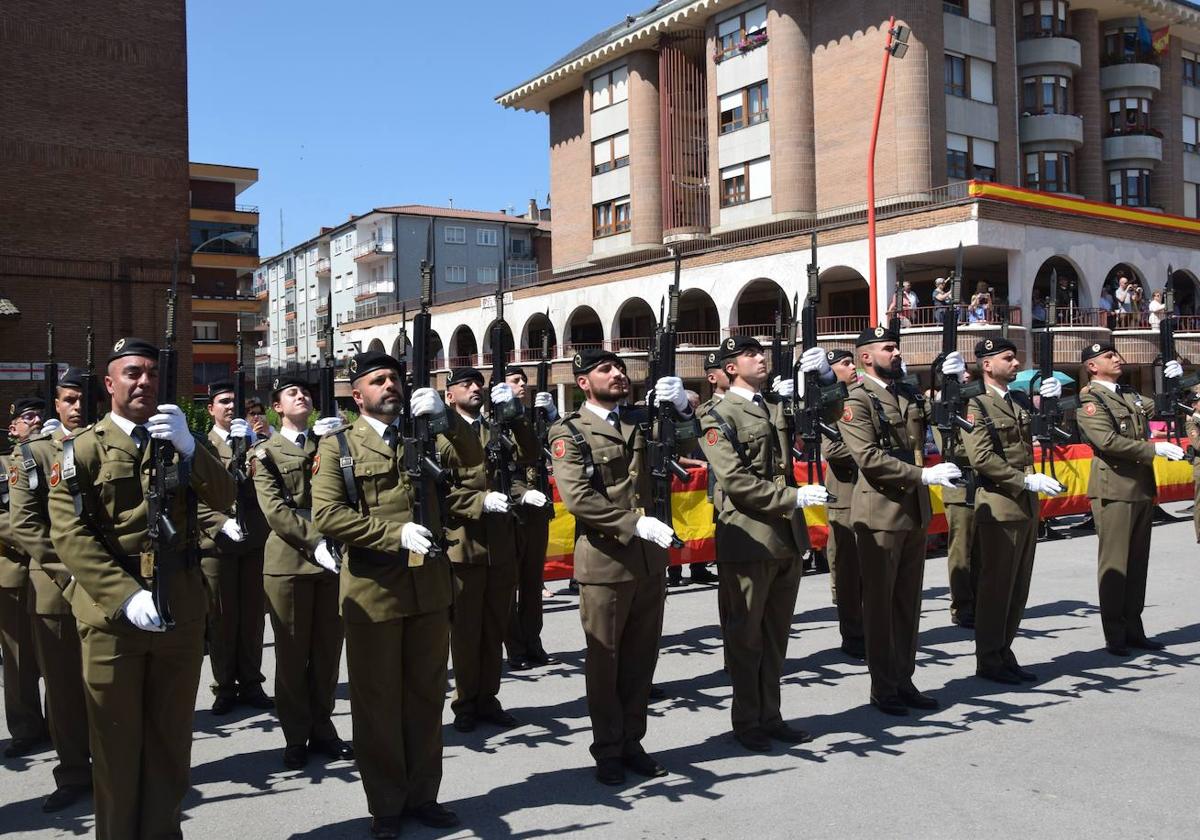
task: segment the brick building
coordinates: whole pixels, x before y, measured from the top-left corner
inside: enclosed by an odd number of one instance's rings
[[[188,159],[186,34],[184,0],[132,0],[118,4],[91,4],[83,17],[78,4],[57,0],[2,4],[0,17],[0,220],[0,295],[14,304],[0,318],[0,402],[6,410],[11,397],[36,390],[45,348],[45,322],[56,323],[56,358],[78,364],[83,361],[85,326],[93,323],[100,363],[116,337],[130,333],[161,341],[176,242],[181,250],[179,335],[191,335],[188,271]],[[190,344],[181,342],[180,389],[191,393],[192,365]],[[33,374],[23,373],[32,361]]]

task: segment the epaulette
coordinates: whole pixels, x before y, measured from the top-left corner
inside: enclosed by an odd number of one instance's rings
[[[263,461],[267,460],[269,455],[266,443],[255,448],[254,456]]]
[[[52,432],[39,432],[39,433],[28,438],[25,442],[28,443],[33,443],[45,440],[52,439]]]

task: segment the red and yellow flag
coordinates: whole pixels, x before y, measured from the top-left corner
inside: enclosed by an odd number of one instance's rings
[[[1155,53],[1160,55],[1166,53],[1169,45],[1170,29],[1169,25],[1151,31],[1151,44]]]

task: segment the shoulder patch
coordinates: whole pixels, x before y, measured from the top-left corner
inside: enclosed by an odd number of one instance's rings
[[[55,487],[61,482],[61,467],[60,463],[56,461],[52,466],[48,479],[49,487]]]
[[[976,420],[974,413],[968,413],[966,417],[967,423],[974,424]]]
[[[854,417],[853,408],[847,405],[844,409],[841,419],[846,422],[852,421]]]
[[[566,442],[565,438],[559,438],[552,443],[552,454],[554,458],[559,459],[563,458],[566,453]]]
[[[321,456],[319,452],[314,456],[313,463],[311,469],[311,474],[316,475],[319,469],[320,465]]]
[[[1085,413],[1090,416],[1094,416],[1097,410],[1095,403],[1088,403],[1085,408]]]
[[[11,485],[16,485],[19,479],[19,469],[17,463],[13,463],[9,465],[8,478],[8,483]]]
[[[719,434],[717,428],[710,428],[706,433],[705,437],[706,443],[710,446],[715,446],[719,438]]]
[[[269,457],[268,452],[266,446],[261,446],[255,450],[255,456],[260,460],[265,460]]]

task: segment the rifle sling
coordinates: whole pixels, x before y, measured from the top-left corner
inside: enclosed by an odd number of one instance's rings
[[[353,468],[354,462],[345,433],[345,428],[334,433],[339,445],[340,455],[339,464],[342,474],[348,503],[353,509],[359,510],[359,495],[355,481]]]
[[[707,415],[713,418],[724,436],[728,439],[736,454],[742,467],[757,477],[761,478],[758,474],[744,444],[737,435],[735,430],[717,410],[715,405],[708,410]]]
[[[271,457],[269,451],[263,451],[259,456],[260,461],[271,476],[275,482],[286,506],[294,510],[298,510],[293,496],[287,488],[278,466]]]
[[[73,438],[67,438],[63,440],[62,477],[72,498],[76,517],[99,543],[104,550],[122,570],[136,579],[140,585],[146,586],[146,582],[141,573],[140,565],[136,563],[117,546],[113,544],[108,533],[101,524],[98,518],[90,496],[84,493],[80,484],[75,463],[75,442]]]

